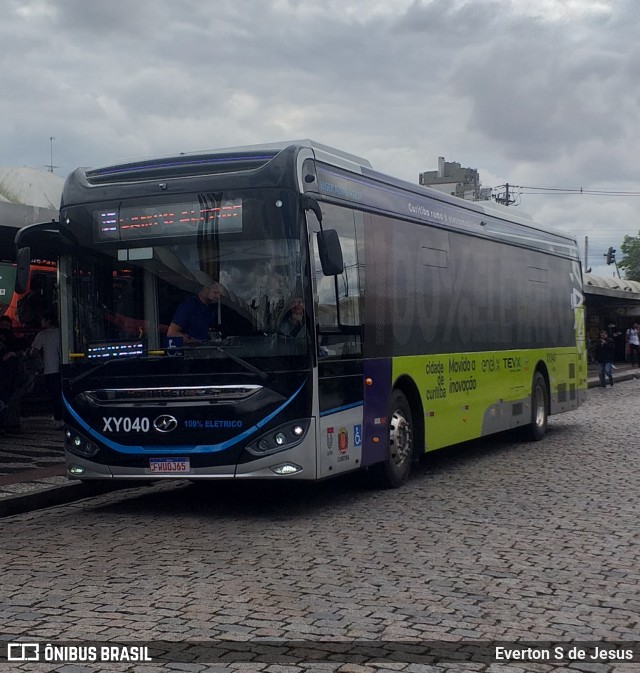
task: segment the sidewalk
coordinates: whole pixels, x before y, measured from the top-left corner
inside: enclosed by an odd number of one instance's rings
[[[636,378],[640,379],[640,368],[636,367],[629,363],[623,362],[625,363],[615,363],[614,365],[613,374],[614,382],[618,382],[622,381],[631,380]],[[590,364],[588,367],[588,372],[587,376],[588,380],[588,388],[600,387],[599,374],[599,364]]]
[[[68,480],[65,474],[62,431],[54,428],[49,416],[35,415],[22,417],[20,431],[8,432],[6,436],[0,436],[0,517],[69,502],[110,490],[120,483],[100,482],[84,484],[80,482]],[[636,378],[640,379],[640,370],[626,363],[618,363],[613,371],[614,381],[619,382]],[[588,388],[599,387],[598,365],[589,365],[588,370]]]

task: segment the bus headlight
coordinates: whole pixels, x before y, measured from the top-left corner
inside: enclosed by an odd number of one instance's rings
[[[301,471],[302,467],[294,463],[283,463],[283,464],[272,466],[271,469],[276,474],[284,476],[294,474]]]
[[[99,451],[98,446],[80,434],[68,428],[65,433],[65,448],[72,453],[84,457],[94,457]]]
[[[259,437],[247,446],[247,450],[254,456],[262,456],[292,448],[301,442],[307,434],[310,424],[310,419],[303,419],[301,420],[295,420],[272,429]]]

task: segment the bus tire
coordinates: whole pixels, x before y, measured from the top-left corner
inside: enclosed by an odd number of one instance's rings
[[[388,420],[388,434],[385,461],[376,466],[376,483],[383,488],[397,488],[403,485],[409,478],[413,458],[414,438],[414,429],[410,405],[404,393],[397,389],[392,392],[389,403]]]
[[[545,378],[540,371],[536,371],[533,377],[531,393],[531,422],[528,428],[529,439],[533,441],[539,441],[543,439],[546,433],[547,429],[549,402],[549,392]]]

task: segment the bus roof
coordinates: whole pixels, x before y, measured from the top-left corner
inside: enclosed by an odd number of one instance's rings
[[[153,179],[167,169],[195,174],[199,172],[215,171],[216,164],[228,168],[232,165],[234,170],[250,170],[260,168],[284,150],[290,147],[311,148],[318,160],[356,172],[362,172],[363,168],[371,168],[370,162],[363,158],[311,140],[310,139],[289,141],[205,150],[158,157],[150,157],[94,168],[82,168],[90,184],[121,182],[135,180]]]
[[[329,146],[310,139],[302,139],[198,151],[161,157],[145,158],[83,171],[89,184],[93,185],[143,181],[180,175],[191,176],[213,173],[257,170],[266,165],[282,152],[288,149],[310,149],[319,163],[337,168],[381,186],[391,187],[406,194],[411,193],[420,197],[431,199],[455,208],[462,208],[479,216],[485,215],[495,220],[501,220],[511,226],[518,226],[544,233],[563,240],[565,245],[576,246],[575,238],[557,230],[540,225],[527,215],[488,201],[476,202],[468,201],[425,186],[412,183],[374,170],[367,159]]]
[[[299,140],[283,141],[275,143],[233,147],[210,151],[218,153],[252,151],[262,151],[270,153],[274,156],[281,151],[292,146],[298,146],[313,149],[317,158],[328,163],[334,163],[336,159],[363,167],[371,168],[371,163],[366,159],[357,155],[346,152],[318,142],[310,139],[301,139]]]

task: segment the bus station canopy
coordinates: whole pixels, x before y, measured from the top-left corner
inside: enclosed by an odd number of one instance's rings
[[[609,278],[587,273],[583,278],[583,288],[585,295],[585,303],[587,307],[587,311],[592,310],[599,314],[616,315],[631,318],[635,316],[640,316],[640,282],[617,278]]]
[[[605,296],[622,299],[628,299],[640,301],[640,282],[617,278],[609,278],[586,273],[583,279],[583,286],[586,294]]]

